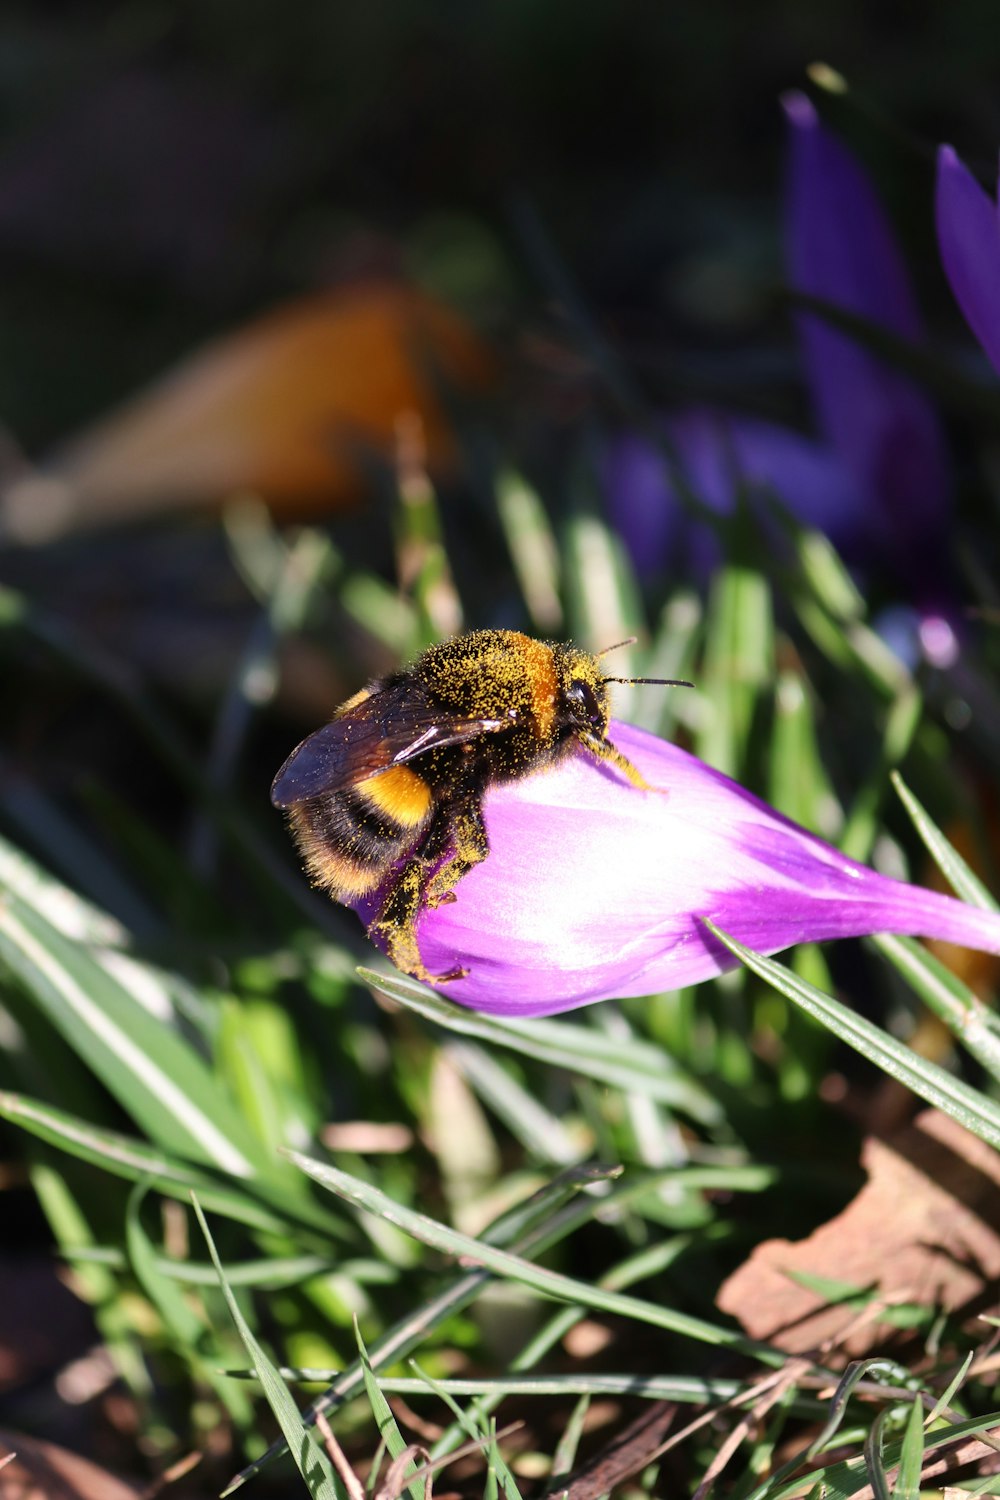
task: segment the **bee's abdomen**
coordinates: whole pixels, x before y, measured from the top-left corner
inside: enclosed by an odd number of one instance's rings
[[[425,830],[432,812],[432,791],[423,778],[405,767],[396,767],[353,786],[296,804],[291,810],[291,825],[313,880],[341,900],[363,895],[376,888],[396,861],[412,849]]]

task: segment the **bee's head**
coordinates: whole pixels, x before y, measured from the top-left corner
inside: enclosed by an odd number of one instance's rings
[[[690,682],[674,679],[635,678],[610,677],[604,674],[599,658],[618,647],[612,646],[594,656],[571,645],[557,645],[552,648],[559,680],[561,722],[564,731],[601,739],[606,739],[610,717],[610,698],[608,685],[612,682],[680,686],[691,686]],[[627,645],[634,643],[634,638],[616,644]]]
[[[561,710],[567,728],[574,731],[583,731],[601,738],[606,737],[610,715],[609,691],[598,661],[595,657],[572,646],[556,647],[555,656],[559,680]]]

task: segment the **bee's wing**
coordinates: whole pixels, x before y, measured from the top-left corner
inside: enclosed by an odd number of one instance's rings
[[[333,792],[414,759],[432,749],[470,742],[481,735],[508,727],[504,720],[471,719],[434,710],[423,693],[419,697],[389,688],[372,694],[304,740],[288,757],[271,784],[271,802],[281,809],[315,796]]]

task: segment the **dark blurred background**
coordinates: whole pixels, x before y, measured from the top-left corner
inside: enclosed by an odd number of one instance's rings
[[[945,137],[975,159],[1000,139],[1000,26],[988,0],[955,3],[646,3],[642,0],[482,0],[476,4],[337,5],[311,0],[281,6],[223,0],[171,4],[130,0],[120,4],[8,4],[0,20],[0,412],[16,442],[34,456],[140,386],[206,337],[283,298],[377,267],[400,267],[484,312],[506,312],[539,294],[511,227],[510,201],[529,198],[593,304],[649,351],[663,330],[677,324],[705,335],[749,331],[756,308],[745,282],[748,271],[778,273],[775,239],[781,136],[777,95],[802,81],[805,65],[820,59],[845,72],[857,95],[928,147]]]

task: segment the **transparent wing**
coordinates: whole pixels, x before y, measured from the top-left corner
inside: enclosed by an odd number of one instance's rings
[[[423,689],[415,692],[405,683],[372,694],[306,738],[287,758],[271,784],[271,802],[280,808],[357,783],[390,768],[413,760],[430,750],[473,741],[480,736],[509,727],[505,720],[466,718],[435,710]]]

